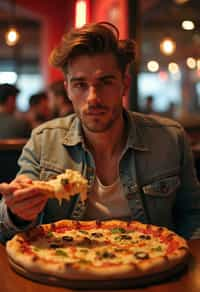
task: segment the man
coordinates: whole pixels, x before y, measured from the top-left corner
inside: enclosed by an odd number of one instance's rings
[[[32,129],[36,127],[46,121],[50,119],[50,111],[49,107],[48,98],[45,92],[41,91],[42,92],[39,92],[30,96],[29,103],[29,109],[25,114],[25,118],[28,122],[31,128]]]
[[[25,138],[29,136],[30,132],[28,125],[25,121],[26,120],[19,119],[14,116],[14,114],[16,107],[16,97],[19,92],[18,88],[13,85],[5,83],[4,84],[0,84],[0,139],[19,138]]]
[[[17,178],[9,184],[0,184],[0,192],[4,195],[0,207],[0,232],[2,240],[6,240],[18,231],[27,229],[37,224],[46,223],[66,218],[78,219],[105,219],[118,218],[133,220],[165,226],[172,229],[187,238],[192,238],[199,236],[200,217],[200,191],[198,182],[195,175],[191,153],[183,129],[176,122],[129,112],[122,108],[122,100],[129,86],[127,71],[127,67],[134,58],[134,44],[131,40],[119,41],[117,30],[113,25],[106,23],[89,24],[65,34],[60,45],[52,53],[50,60],[53,65],[62,68],[65,78],[65,87],[73,104],[75,114],[48,122],[34,130],[31,138],[24,148],[19,162],[21,169]],[[89,180],[88,200],[83,204],[78,195],[69,201],[64,201],[61,206],[53,199],[48,199],[39,193],[36,187],[32,187],[30,183],[32,179],[38,179],[45,180],[62,172],[67,168],[80,171]]]
[[[152,95],[148,95],[146,98],[144,108],[142,110],[143,113],[148,114],[154,114],[154,110],[153,106],[154,104],[154,97]]]
[[[73,106],[71,101],[68,97],[64,84],[64,80],[59,80],[52,83],[48,86],[47,93],[49,100],[49,105],[51,112],[51,114],[52,118],[63,117],[71,113],[73,113]]]

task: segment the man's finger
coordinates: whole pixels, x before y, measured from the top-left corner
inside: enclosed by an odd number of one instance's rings
[[[25,201],[20,203],[16,203],[13,205],[9,207],[11,211],[19,217],[25,220],[32,220],[36,218],[40,212],[44,209],[46,202],[45,200],[40,198],[40,199],[29,202],[30,201]]]
[[[46,202],[42,201],[41,201],[32,206],[32,208],[28,209],[26,213],[24,215],[26,216],[27,220],[31,220],[27,218],[36,218],[40,212],[44,209]]]
[[[6,195],[9,194],[9,184],[7,183],[1,183],[0,186],[0,192],[2,195]]]
[[[37,189],[30,187],[32,188],[27,188],[23,190],[17,190],[12,194],[8,194],[5,199],[6,199],[6,203],[9,205],[11,204],[20,203],[24,201],[29,201],[41,199],[47,200],[47,196],[44,196],[46,195],[39,193]]]
[[[30,186],[22,189],[15,190],[13,193],[13,196],[18,200],[19,198],[19,201],[22,197],[22,199],[28,197],[30,197],[38,195],[45,197],[46,197],[44,193],[41,192],[41,190],[34,186]]]
[[[14,192],[18,189],[20,189],[22,186],[18,183],[15,181],[14,181],[10,183],[1,183],[0,186],[0,193],[4,196],[6,196],[13,193]],[[28,186],[30,186],[29,184]]]
[[[16,177],[15,180],[16,182],[20,182],[23,181],[25,183],[31,183],[32,181],[30,178],[25,175],[20,175]]]

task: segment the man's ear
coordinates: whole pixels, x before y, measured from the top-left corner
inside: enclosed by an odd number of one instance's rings
[[[71,101],[71,97],[69,96],[68,89],[68,82],[65,78],[64,82],[64,86],[68,97]]]

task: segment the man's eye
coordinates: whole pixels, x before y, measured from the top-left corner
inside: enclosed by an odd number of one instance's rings
[[[104,83],[102,84],[109,85],[113,83],[113,80],[109,79],[104,79],[102,82]]]
[[[76,88],[78,88],[83,89],[87,87],[87,84],[83,82],[77,82],[79,83],[75,83],[74,86]]]

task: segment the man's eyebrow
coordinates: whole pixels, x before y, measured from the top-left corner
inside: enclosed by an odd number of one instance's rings
[[[98,80],[102,81],[106,79],[113,79],[117,78],[114,76],[116,75],[109,74],[105,75],[97,77]],[[72,77],[71,79],[70,77],[70,82],[74,82],[81,81],[81,82],[86,81],[86,78],[82,77]]]
[[[85,78],[83,77],[72,77],[71,79],[70,77],[70,82],[83,81],[85,81]]]
[[[109,74],[108,75],[104,75],[99,77],[98,79],[100,80],[109,79],[115,79],[116,78],[115,75]]]

